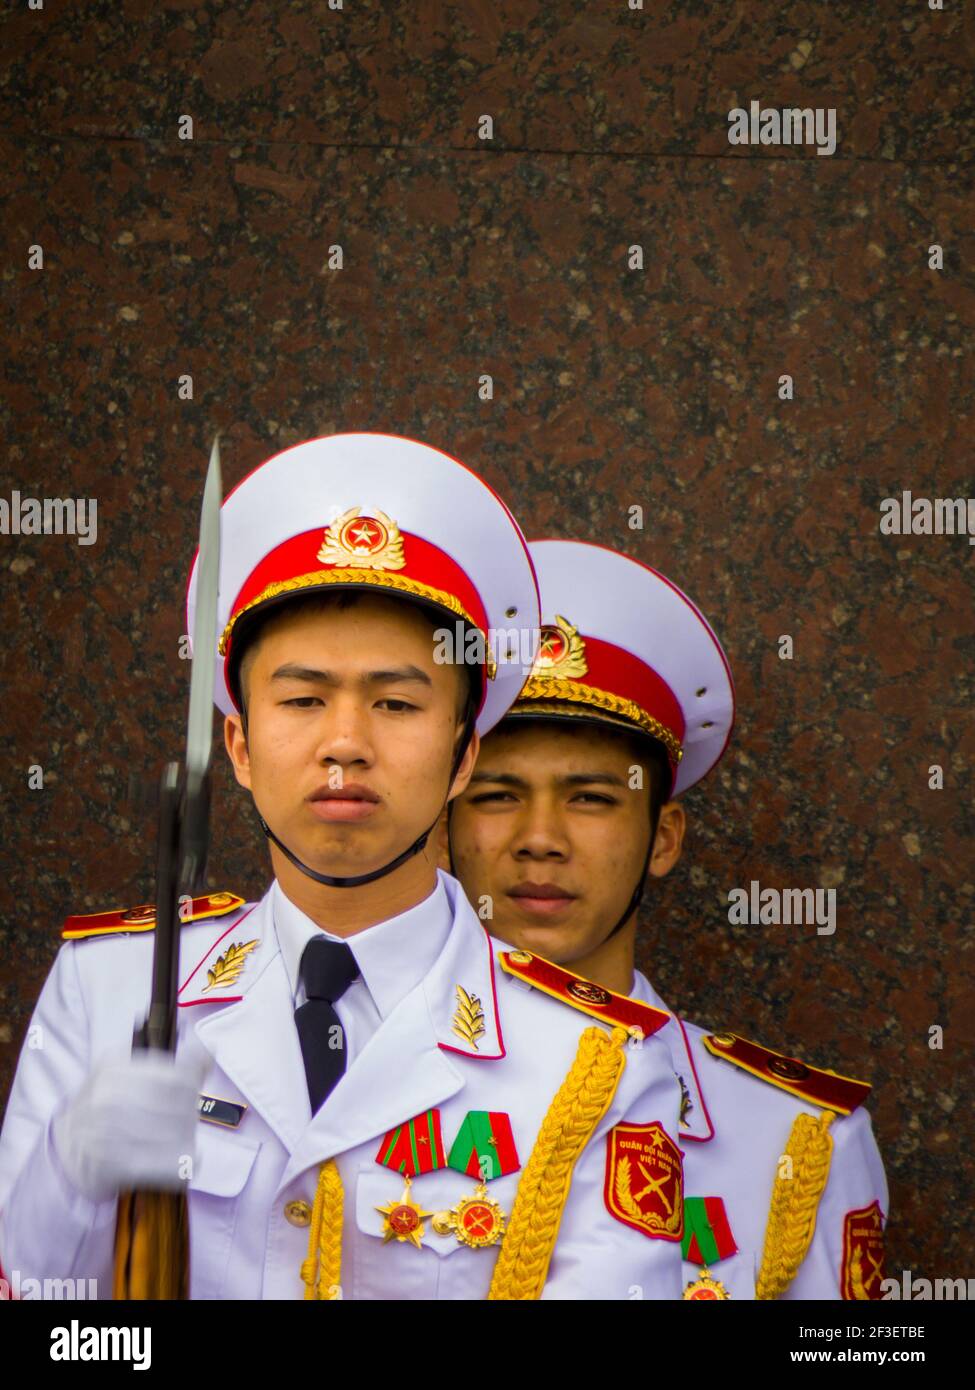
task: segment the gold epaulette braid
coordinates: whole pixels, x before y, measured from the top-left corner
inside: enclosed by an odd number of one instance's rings
[[[791,1159],[791,1177],[777,1174],[771,1201],[762,1262],[756,1285],[756,1300],[774,1300],[789,1286],[809,1248],[815,1229],[817,1209],[828,1178],[833,1142],[828,1130],[835,1113],[825,1109],[819,1117],[802,1112],[794,1121],[784,1155]]]
[[[321,1165],[310,1225],[308,1255],[301,1267],[301,1278],[305,1285],[304,1299],[316,1300],[337,1300],[341,1298],[341,1249],[343,1214],[343,1189],[340,1175],[334,1160],[330,1159]]]
[[[575,1060],[549,1108],[520,1181],[508,1228],[505,1234],[488,1296],[490,1300],[538,1300],[546,1280],[575,1161],[613,1100],[626,1062],[625,1047],[629,1036],[626,1029],[616,1026],[609,1035],[600,1027],[590,1027],[582,1034]]]

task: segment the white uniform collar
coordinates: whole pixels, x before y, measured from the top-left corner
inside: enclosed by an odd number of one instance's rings
[[[632,992],[632,996],[671,1014],[671,1020],[655,1035],[664,1041],[670,1049],[673,1067],[681,1082],[683,1095],[690,1104],[680,1125],[679,1141],[706,1142],[714,1137],[714,1127],[707,1109],[690,1045],[682,1020],[672,1012],[652,987],[648,979],[639,971],[635,971]]]
[[[276,878],[271,888],[271,913],[293,997],[296,997],[301,956],[308,941],[317,935],[333,941],[345,941],[351,949],[370,995],[381,1017],[385,1019],[402,999],[428,974],[444,948],[451,928],[452,913],[443,884],[439,877],[432,891],[421,903],[349,937],[340,937],[320,927],[288,898]]]
[[[458,881],[438,868],[436,889],[421,904],[348,939],[379,1012],[384,1018],[422,986],[427,1021],[442,1049],[476,1058],[497,1058],[505,1055],[498,1008],[494,954],[497,947],[468,902]],[[181,983],[179,1008],[239,1004],[255,988],[268,966],[277,959],[293,1007],[301,953],[308,939],[321,930],[286,898],[275,880],[261,901],[232,916],[228,925],[219,920],[202,948],[194,944],[180,959],[191,967]]]

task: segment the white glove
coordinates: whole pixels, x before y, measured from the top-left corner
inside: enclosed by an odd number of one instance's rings
[[[52,1142],[63,1171],[70,1183],[93,1202],[107,1200],[123,1189],[180,1190],[192,1175],[198,1127],[198,1096],[210,1059],[199,1050],[176,1055],[157,1051],[136,1051],[126,1058],[102,1060],[88,1076],[75,1099],[52,1120]]]

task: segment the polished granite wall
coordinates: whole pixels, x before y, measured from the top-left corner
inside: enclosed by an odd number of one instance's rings
[[[56,949],[63,915],[152,897],[152,818],[125,799],[130,770],[152,773],[182,745],[186,667],[178,658],[183,596],[210,436],[221,427],[226,488],[278,448],[333,430],[373,429],[417,435],[481,470],[532,534],[598,539],[659,567],[694,596],[722,637],[736,676],[740,717],[725,763],[686,798],[692,829],[684,863],[648,900],[640,962],[674,1008],[875,1084],[870,1106],[892,1184],[889,1267],[935,1278],[971,1273],[972,950],[973,584],[975,553],[964,535],[881,535],[879,502],[887,497],[972,495],[973,29],[961,3],[750,3],[488,3],[196,5],[192,0],[133,0],[17,11],[6,27],[2,65],[4,448],[0,495],[97,498],[97,544],[65,536],[2,536],[3,955],[0,959],[0,1094],[5,1097],[31,1007]],[[254,896],[266,885],[265,841],[219,755],[212,882]],[[750,103],[835,109],[837,150],[728,145],[728,111]],[[755,880],[764,886],[836,888],[838,928],[730,926],[726,893]],[[494,400],[478,399],[480,374],[494,376]],[[645,508],[642,533],[626,525],[631,504]],[[27,789],[30,765],[44,767],[45,789]],[[493,141],[476,138],[483,114],[494,118]],[[643,246],[643,270],[627,268],[630,246]],[[193,400],[177,396],[181,374],[193,375]],[[794,400],[778,398],[784,373],[794,377]],[[794,637],[793,660],[779,659],[781,635]],[[943,246],[943,269],[928,268],[933,243]]]

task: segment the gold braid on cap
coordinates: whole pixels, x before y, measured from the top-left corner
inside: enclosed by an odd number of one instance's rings
[[[664,744],[673,763],[678,764],[683,756],[683,749],[680,741],[671,729],[645,711],[634,702],[573,679],[564,679],[533,675],[528,679],[509,713],[541,711],[541,702],[562,701],[593,707],[621,717]]]
[[[271,599],[285,593],[296,592],[333,583],[368,584],[398,591],[412,597],[429,600],[457,615],[485,639],[486,664],[488,679],[495,679],[496,663],[487,645],[487,636],[455,596],[447,592],[395,573],[355,568],[334,568],[307,573],[270,584],[232,616],[220,637],[217,650],[220,656],[225,656],[232,632],[236,624],[244,614]]]

